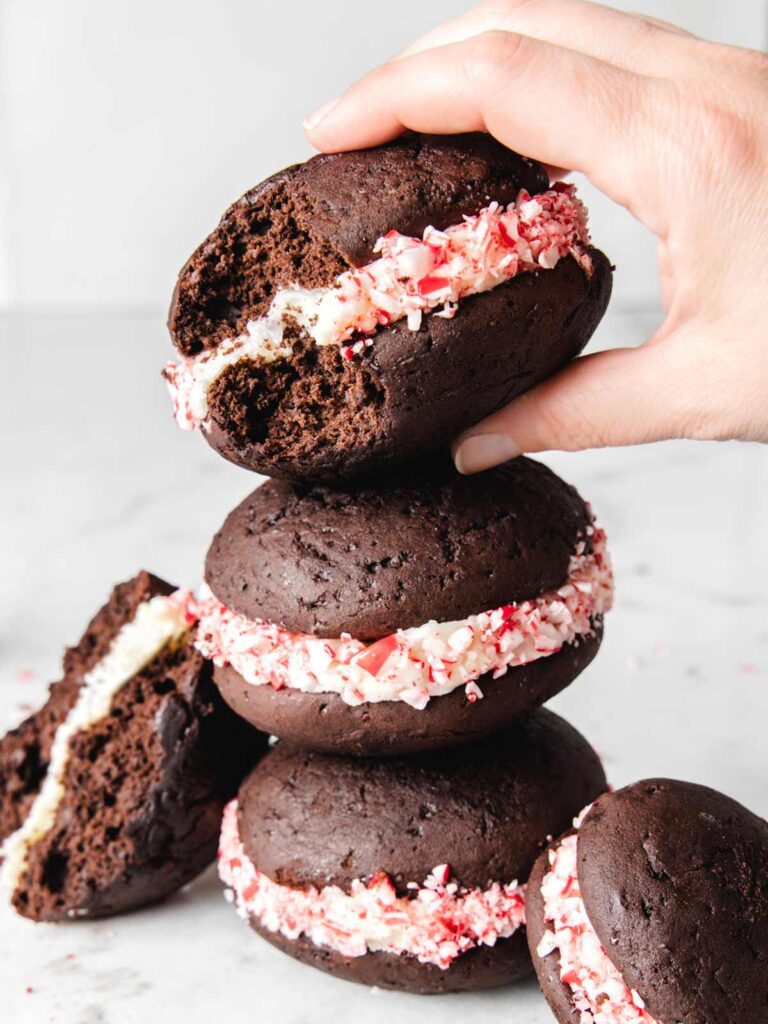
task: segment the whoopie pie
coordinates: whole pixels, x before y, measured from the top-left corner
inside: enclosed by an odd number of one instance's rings
[[[201,429],[206,440],[227,459],[273,477],[331,479],[376,471],[446,445],[450,438],[557,370],[584,348],[606,308],[611,288],[611,268],[605,256],[590,246],[585,209],[569,184],[550,185],[544,167],[505,148],[487,135],[472,133],[456,137],[408,135],[379,148],[316,157],[273,175],[234,203],[181,271],[169,315],[169,330],[179,358],[165,369],[180,427]]]
[[[540,463],[523,458],[473,478],[459,476],[448,460],[410,475],[342,487],[275,481],[264,483],[230,514],[209,548],[199,610],[198,649],[215,663],[215,682],[231,707],[259,729],[316,749],[363,755],[390,755],[459,744],[495,731],[565,688],[593,658],[601,642],[603,616],[611,603],[612,577],[604,536],[577,492]]]
[[[51,687],[49,699],[41,709],[0,740],[0,837],[3,841],[0,878],[19,914],[40,921],[111,915],[162,898],[192,879],[215,858],[222,809],[247,771],[266,749],[266,739],[229,711],[211,681],[210,667],[191,643],[190,595],[143,571],[135,578],[114,588],[108,602],[91,621],[77,646],[65,651],[63,678]]]
[[[703,785],[653,778],[599,798],[570,831],[542,854],[531,875],[527,895],[527,929],[532,956],[543,992],[560,1024],[766,1024],[768,1020],[768,824],[735,801]]]
[[[600,760],[581,734],[552,713],[541,709],[490,738],[460,749],[386,759],[363,759],[316,753],[281,741],[256,767],[225,812],[218,869],[240,914],[267,940],[296,958],[335,975],[366,984],[426,993],[488,988],[516,980],[532,970],[524,933],[524,886],[536,858],[551,836],[569,824],[577,807],[601,794],[606,784]]]

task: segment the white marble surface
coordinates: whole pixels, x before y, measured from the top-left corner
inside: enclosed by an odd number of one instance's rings
[[[3,358],[0,409],[3,430],[0,553],[0,725],[12,724],[43,695],[46,680],[55,678],[62,645],[75,640],[114,582],[145,566],[177,582],[196,583],[209,537],[228,511],[256,482],[218,458],[197,438],[174,429],[157,369],[167,353],[161,317],[66,317],[0,318]],[[554,703],[600,749],[615,786],[652,774],[665,774],[713,784],[767,814],[765,724],[768,707],[768,544],[768,450],[754,445],[700,445],[673,443],[644,449],[556,456],[546,460],[590,497],[611,538],[618,580],[618,605],[608,621],[603,651],[588,672]],[[534,985],[483,995],[430,1000],[370,991],[325,977],[282,956],[247,930],[224,902],[212,873],[161,907],[98,924],[34,926],[0,909],[0,1015],[14,1024],[150,1024],[183,1019],[186,1024],[245,1024],[261,1018],[292,1024],[376,1022],[495,1022],[501,1015],[520,1024],[546,1024],[551,1018]],[[602,343],[638,341],[653,317],[612,313],[601,328]]]

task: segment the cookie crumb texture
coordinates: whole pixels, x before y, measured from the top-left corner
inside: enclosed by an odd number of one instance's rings
[[[589,249],[594,271],[589,278],[571,256],[554,269],[524,274],[484,294],[463,299],[452,320],[426,315],[418,332],[399,322],[376,332],[373,345],[349,360],[339,346],[317,348],[297,333],[292,358],[273,363],[242,362],[224,372],[209,391],[210,428],[204,434],[211,445],[235,463],[273,476],[327,478],[373,472],[428,452],[553,372],[581,351],[604,313],[612,286],[609,262],[599,251]],[[441,230],[495,201],[507,205],[523,187],[533,194],[549,188],[544,169],[499,145],[486,135],[452,137],[408,136],[373,150],[316,157],[273,176],[235,202],[181,272],[168,319],[173,342],[183,355],[196,355],[244,332],[248,321],[264,315],[277,288],[297,284],[305,288],[328,286],[342,272],[372,260],[375,241],[392,229],[418,237],[429,224]]]
[[[43,706],[0,740],[0,843],[20,827],[44,779],[56,730],[64,721],[77,700],[80,681],[106,656],[112,641],[124,623],[133,619],[140,604],[158,594],[170,594],[172,589],[150,574],[142,571],[135,579],[118,585],[113,590],[108,601],[90,622],[77,645],[65,650],[63,660],[63,678],[51,686],[48,699]]]
[[[64,782],[65,790],[53,828],[29,848],[26,867],[11,898],[20,915],[43,921],[111,915],[165,897],[196,876],[215,858],[221,810],[244,774],[266,747],[266,740],[235,717],[223,703],[210,679],[210,668],[187,641],[173,649],[167,648],[117,692],[108,716],[72,737]],[[144,572],[135,579],[116,588],[109,601],[90,624],[79,645],[65,653],[63,680],[52,687],[47,705],[0,741],[0,779],[3,783],[2,838],[20,826],[43,780],[55,731],[76,701],[81,678],[105,656],[114,637],[143,601],[173,589]]]
[[[591,515],[580,495],[545,466],[525,457],[471,478],[458,475],[447,457],[422,470],[382,479],[368,486],[357,484],[340,487],[271,481],[264,483],[232,511],[213,540],[206,559],[206,580],[219,601],[248,618],[269,620],[291,631],[335,638],[346,632],[368,642],[432,620],[447,622],[534,597],[564,584],[568,577],[571,558],[580,540],[591,550]]]

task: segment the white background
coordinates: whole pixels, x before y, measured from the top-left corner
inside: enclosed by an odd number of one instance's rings
[[[310,154],[301,131],[301,119],[377,62],[389,57],[433,24],[470,6],[466,0],[293,0],[0,0],[0,307],[165,309],[176,272],[232,199],[268,174]],[[764,45],[768,18],[767,0],[626,0],[613,6],[664,17],[711,38],[756,47]],[[652,240],[622,211],[588,193],[596,239],[617,264],[616,302],[633,304],[655,295]]]
[[[0,296],[0,340],[4,346],[0,385],[0,731],[30,711],[57,673],[61,647],[77,638],[114,583],[146,567],[181,585],[198,583],[207,544],[229,509],[258,482],[174,427],[158,369],[168,351],[162,320],[175,271],[232,198],[265,175],[308,152],[299,129],[302,117],[376,60],[388,56],[437,19],[464,6],[451,0],[278,2],[147,0],[0,0]],[[676,444],[548,457],[548,462],[591,500],[609,535],[617,576],[617,600],[600,654],[588,671],[552,703],[601,751],[611,783],[620,786],[650,775],[669,775],[713,785],[768,816],[764,725],[768,714],[768,450],[760,445]],[[250,933],[226,904],[211,873],[161,906],[104,922],[55,927],[31,925],[0,905],[0,1014],[11,1024],[252,1024],[263,1019],[278,1024],[552,1024],[553,1019],[533,982],[493,993],[429,1000],[351,986],[301,966]],[[614,301],[594,343],[642,342],[657,319],[653,242],[621,212],[591,196],[595,237],[618,264]],[[674,19],[713,37],[760,45],[767,3],[756,0],[629,1],[626,6]]]

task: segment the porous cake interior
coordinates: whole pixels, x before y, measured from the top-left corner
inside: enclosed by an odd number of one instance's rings
[[[195,252],[180,278],[180,291],[173,304],[169,324],[177,346],[185,355],[193,355],[243,333],[248,321],[264,316],[278,287],[298,283],[305,288],[325,286],[350,266],[343,254],[313,232],[313,203],[298,181],[286,174],[249,193],[228,210],[220,225]]]
[[[221,225],[196,252],[182,276],[183,294],[175,301],[169,324],[183,353],[194,354],[244,333],[247,323],[266,314],[277,287],[298,283],[305,288],[327,286],[351,265],[342,253],[312,230],[313,202],[297,182],[278,181],[231,208]],[[384,397],[383,388],[366,354],[352,360],[344,359],[337,345],[319,348],[303,336],[298,326],[287,324],[286,333],[295,342],[291,357],[270,363],[243,361],[227,369],[212,386],[208,398],[210,414],[217,425],[240,447],[263,446],[265,455],[298,460],[319,447],[363,447],[375,440],[382,427],[376,416]]]
[[[292,355],[287,359],[270,363],[242,362],[227,369],[213,385],[209,393],[209,407],[216,424],[242,446],[260,444],[267,456],[279,454],[290,460],[299,460],[319,448],[365,448],[376,440],[383,430],[379,413],[385,399],[385,389],[366,352],[350,360],[344,359],[338,346],[318,347],[304,340],[296,342]]]
[[[79,685],[75,678],[62,680],[52,688],[50,697],[45,706],[0,740],[0,791],[2,795],[0,802],[0,843],[20,827],[44,778],[55,733],[74,703]]]
[[[72,738],[64,781],[65,795],[58,809],[54,827],[28,851],[26,868],[12,897],[19,912],[37,919],[54,919],[65,916],[67,909],[88,906],[95,893],[100,893],[117,879],[129,879],[137,840],[141,839],[143,863],[156,854],[159,862],[169,855],[168,839],[171,828],[156,811],[148,832],[146,818],[151,809],[152,787],[161,779],[167,754],[157,722],[169,695],[176,693],[178,680],[199,671],[199,662],[190,644],[166,650],[121,688],[113,700],[109,715]],[[178,734],[193,720],[183,696],[173,704],[180,713],[172,731]]]
[[[140,573],[135,579],[119,585],[113,591],[108,602],[91,621],[78,644],[64,653],[64,678],[52,686],[46,705],[0,739],[0,841],[18,829],[27,813],[45,775],[55,733],[75,703],[82,679],[106,654],[114,637],[124,623],[132,619],[139,605],[155,594],[171,591],[148,573]]]

